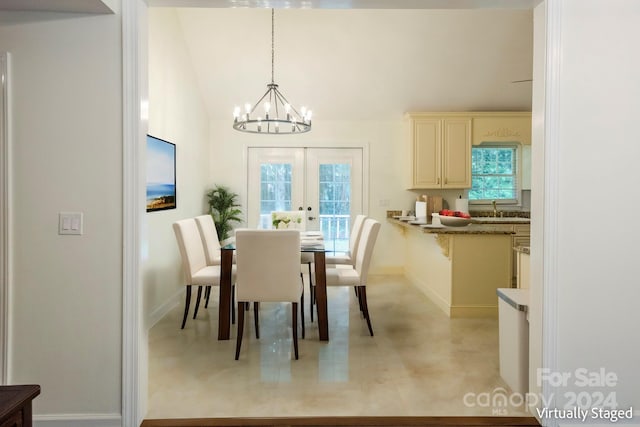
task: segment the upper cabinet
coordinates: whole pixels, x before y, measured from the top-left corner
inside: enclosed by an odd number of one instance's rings
[[[471,184],[471,118],[458,116],[448,117],[435,114],[410,114],[413,161],[412,168],[412,188],[421,189],[460,188],[469,188]]]
[[[473,145],[478,145],[484,142],[514,142],[529,146],[531,143],[531,112],[488,112],[486,113],[474,113],[473,122]]]
[[[412,161],[410,189],[462,189],[471,187],[471,166],[472,146],[487,142],[492,143],[513,142],[527,145],[531,145],[531,112],[458,112],[456,113],[408,113],[407,117],[410,125],[410,137]]]

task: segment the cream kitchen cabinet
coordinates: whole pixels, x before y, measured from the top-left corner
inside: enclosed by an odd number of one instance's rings
[[[421,113],[422,114],[408,114],[411,130],[412,158],[412,176],[411,189],[436,189],[445,188],[458,189],[471,187],[471,143],[472,121],[471,116]]]
[[[509,231],[513,233],[511,237],[512,239],[512,247],[525,246],[530,246],[530,223],[525,224],[491,224],[491,227],[503,231]],[[517,258],[515,254],[511,253],[510,261],[512,266],[511,271],[512,287],[517,287]]]
[[[478,145],[484,143],[519,143],[526,146],[531,146],[531,112],[484,112],[482,113],[473,113],[473,145]]]

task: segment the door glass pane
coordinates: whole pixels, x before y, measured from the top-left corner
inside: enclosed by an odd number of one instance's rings
[[[261,189],[260,212],[260,219],[258,227],[267,229],[271,227],[271,211],[287,211],[291,210],[292,202],[291,186],[292,172],[292,165],[287,163],[261,163],[260,187]]]
[[[324,236],[326,249],[341,253],[347,252],[349,247],[350,223],[350,218],[351,164],[319,164],[319,194],[320,198],[319,209],[320,229]]]

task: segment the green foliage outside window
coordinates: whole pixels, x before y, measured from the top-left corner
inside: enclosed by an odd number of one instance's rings
[[[517,200],[517,165],[516,148],[511,146],[504,147],[474,147],[472,150],[472,187],[469,192],[469,200]]]

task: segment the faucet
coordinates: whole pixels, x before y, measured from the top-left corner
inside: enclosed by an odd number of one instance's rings
[[[497,205],[496,204],[496,200],[494,200],[492,201],[493,209],[493,217],[497,217],[498,213]]]

